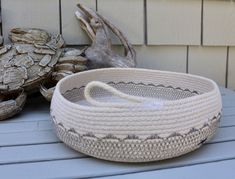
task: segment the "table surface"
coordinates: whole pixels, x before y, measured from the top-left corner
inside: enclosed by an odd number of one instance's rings
[[[22,113],[11,119],[4,121],[0,121],[0,178],[6,179],[11,178],[23,179],[50,178],[101,178],[126,179],[132,178],[136,179],[145,177],[149,179],[162,178],[172,178],[176,179],[189,178],[211,178],[215,179],[224,177],[231,178],[235,178],[235,93],[227,89],[221,88],[223,103],[223,114],[220,126],[214,138],[199,149],[186,155],[173,159],[157,162],[137,164],[131,164],[110,162],[96,159],[77,152],[67,147],[58,139],[54,133],[49,114],[49,103],[40,97],[30,98]]]

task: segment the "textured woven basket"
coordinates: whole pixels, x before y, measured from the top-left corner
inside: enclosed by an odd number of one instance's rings
[[[219,120],[221,116],[221,96],[217,85],[211,80],[197,76],[185,74],[141,69],[127,69],[111,68],[109,69],[102,69],[83,72],[62,79],[57,85],[53,97],[51,105],[51,114],[56,130],[58,137],[69,146],[76,150],[98,158],[115,161],[130,162],[140,162],[153,161],[176,157],[194,150],[198,148],[212,137],[218,127]]]

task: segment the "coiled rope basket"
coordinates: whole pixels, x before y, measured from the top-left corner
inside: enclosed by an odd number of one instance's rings
[[[218,127],[222,106],[220,93],[216,83],[209,79],[193,75],[152,70],[140,69],[107,68],[82,72],[62,79],[57,85],[53,97],[51,105],[51,114],[58,137],[71,148],[91,156],[102,159],[114,161],[129,162],[142,162],[162,160],[182,155],[194,150],[198,148],[212,137]]]

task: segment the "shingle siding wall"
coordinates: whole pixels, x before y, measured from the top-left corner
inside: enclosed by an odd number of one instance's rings
[[[89,6],[105,16],[120,28],[128,37],[137,50],[138,66],[146,68],[184,72],[195,74],[199,74],[213,79],[223,86],[235,89],[235,6],[235,2],[231,0],[39,0],[1,0],[2,12],[2,32],[5,39],[10,28],[19,26],[24,27],[32,27],[43,28],[53,33],[61,32],[69,45],[80,45],[89,44],[90,42],[86,35],[80,27],[74,15],[76,8],[76,4],[80,2]],[[122,50],[117,39],[113,36],[112,41],[117,45],[116,50]]]

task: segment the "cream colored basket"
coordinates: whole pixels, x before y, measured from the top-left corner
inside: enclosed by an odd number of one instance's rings
[[[62,79],[57,85],[53,97],[51,107],[51,114],[56,130],[58,137],[69,146],[76,150],[91,156],[108,160],[126,162],[140,162],[153,161],[176,157],[194,150],[198,148],[213,136],[218,126],[219,120],[221,116],[221,96],[217,85],[211,80],[197,76],[185,74],[141,69],[129,69],[109,68],[82,72]]]

